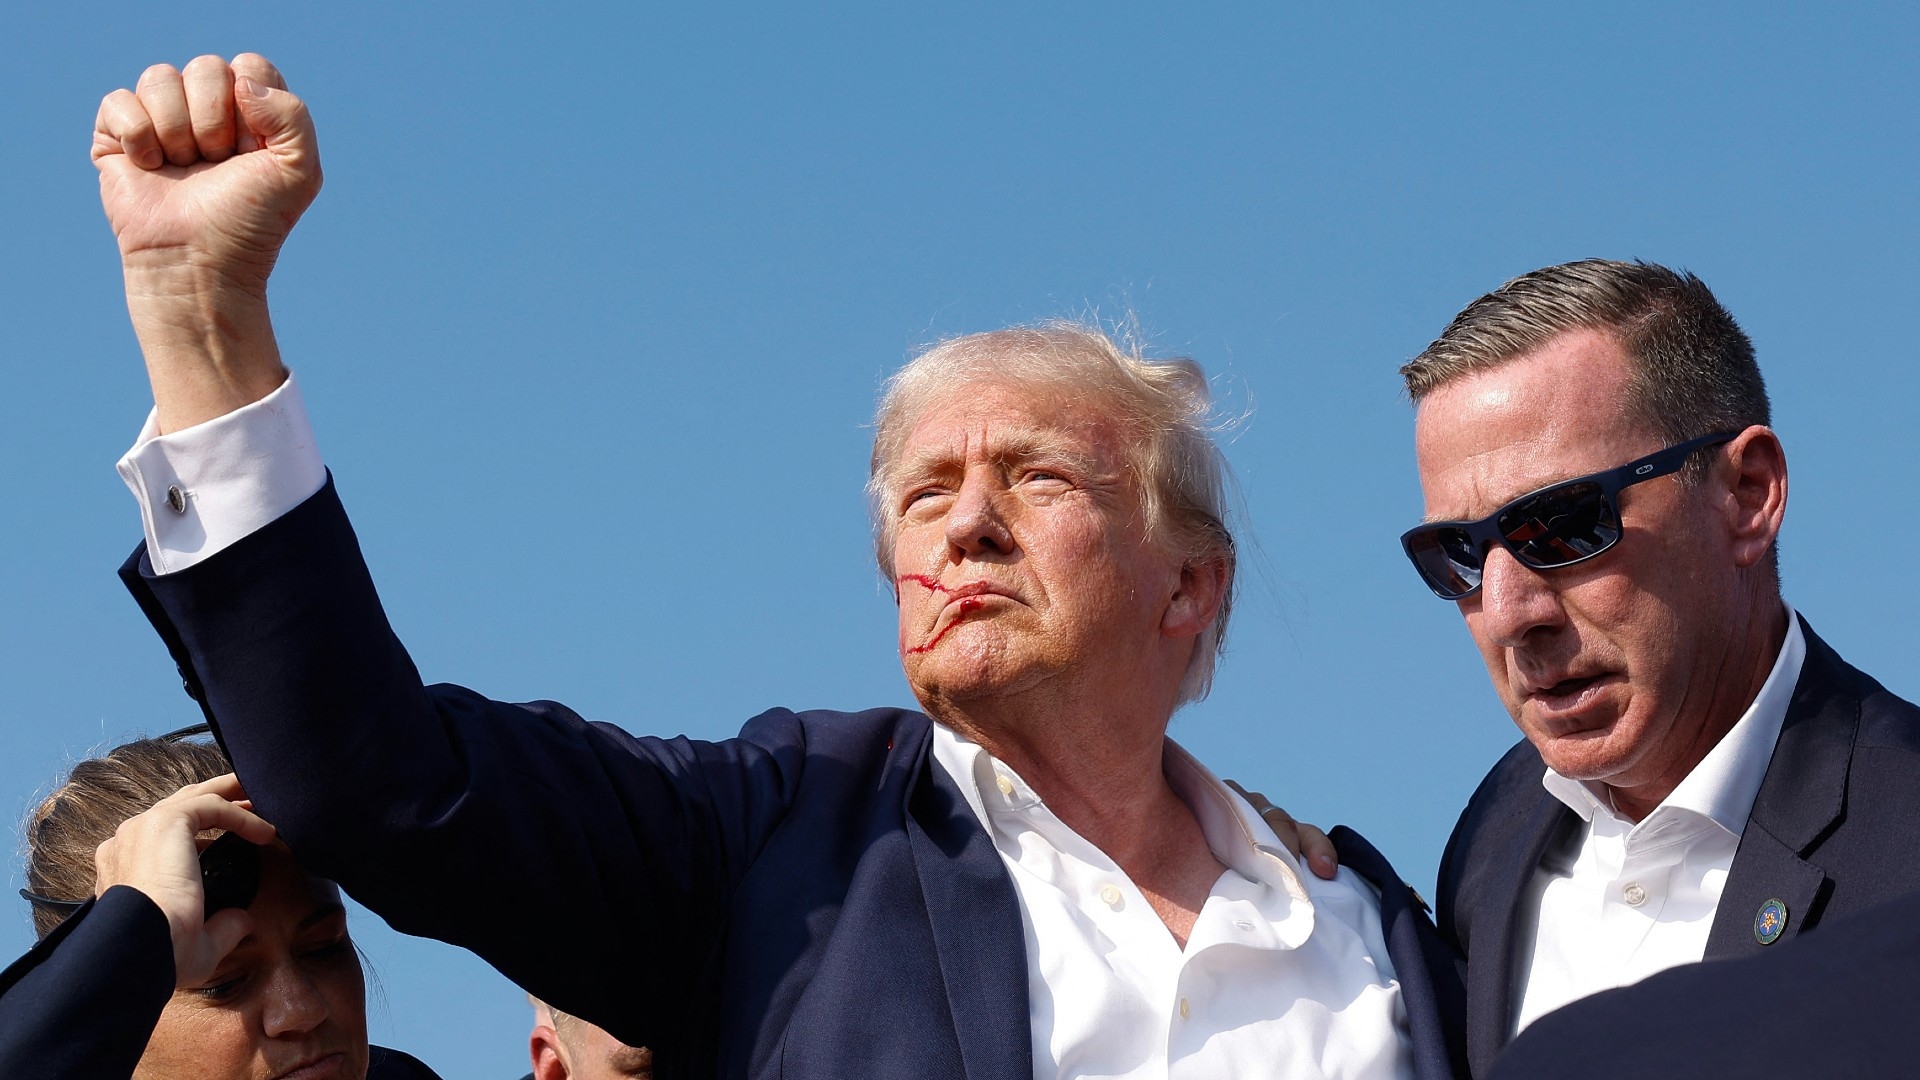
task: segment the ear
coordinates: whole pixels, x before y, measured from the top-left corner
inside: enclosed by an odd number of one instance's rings
[[[568,1080],[569,1072],[560,1051],[560,1039],[554,1028],[544,1024],[534,1026],[529,1041],[533,1080]]]
[[[1743,431],[1725,450],[1728,467],[1724,488],[1735,562],[1742,570],[1761,564],[1773,546],[1783,523],[1788,493],[1788,472],[1783,446],[1773,430],[1756,424]]]
[[[1181,566],[1178,583],[1163,616],[1162,634],[1169,637],[1190,637],[1199,635],[1212,625],[1221,605],[1225,600],[1230,579],[1229,561],[1224,558],[1215,557],[1189,560]]]

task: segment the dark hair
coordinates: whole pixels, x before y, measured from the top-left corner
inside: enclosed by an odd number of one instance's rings
[[[1596,329],[1614,334],[1635,363],[1629,409],[1670,444],[1718,431],[1734,431],[1771,422],[1768,397],[1749,338],[1698,277],[1651,263],[1590,259],[1543,268],[1513,279],[1468,305],[1424,351],[1400,369],[1410,398],[1416,403],[1433,390],[1467,374],[1494,367],[1535,350],[1572,329]],[[1684,478],[1691,480],[1703,475],[1704,455],[1691,463]]]
[[[232,770],[227,758],[217,746],[167,737],[137,740],[75,765],[63,783],[31,812],[25,828],[27,848],[27,890],[52,900],[81,901],[93,895],[95,884],[95,849],[115,833],[121,822],[139,814],[186,785],[207,781]],[[36,934],[43,937],[64,919],[64,912],[41,904],[33,905]]]

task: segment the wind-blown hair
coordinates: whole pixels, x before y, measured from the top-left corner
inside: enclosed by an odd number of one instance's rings
[[[976,386],[996,383],[1058,392],[1062,399],[1093,404],[1125,432],[1126,463],[1141,504],[1147,538],[1186,561],[1223,561],[1227,583],[1216,618],[1200,638],[1180,688],[1180,705],[1204,698],[1210,687],[1215,661],[1223,645],[1234,589],[1235,543],[1226,521],[1228,467],[1212,435],[1216,426],[1207,379],[1198,363],[1186,358],[1148,360],[1136,346],[1124,346],[1099,328],[1065,320],[953,338],[922,351],[888,380],[877,413],[868,489],[878,561],[883,577],[892,582],[894,468],[909,435],[928,409]]]
[[[218,746],[167,739],[142,739],[114,748],[104,756],[80,761],[65,780],[30,813],[25,829],[27,852],[27,890],[55,900],[82,901],[94,895],[96,879],[95,851],[125,821],[145,811],[187,785],[207,781],[231,771],[231,766]],[[35,904],[33,913],[37,935],[44,937],[64,919],[64,913]]]

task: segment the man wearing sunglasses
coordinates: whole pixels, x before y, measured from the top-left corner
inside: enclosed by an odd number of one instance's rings
[[[1920,812],[1920,713],[1838,657],[1781,598],[1775,546],[1787,503],[1787,465],[1749,339],[1699,279],[1655,265],[1589,260],[1534,271],[1473,302],[1402,374],[1417,409],[1416,449],[1428,520],[1405,534],[1402,545],[1427,588],[1458,605],[1503,703],[1525,736],[1488,774],[1459,821],[1440,868],[1439,923],[1468,959],[1469,1062],[1482,1075],[1514,1034],[1561,1004],[1692,961],[1759,953],[1830,918],[1920,887],[1920,862],[1906,836]]]

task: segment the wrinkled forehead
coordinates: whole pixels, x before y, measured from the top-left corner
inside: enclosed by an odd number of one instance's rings
[[[901,419],[902,433],[894,453],[891,471],[898,473],[978,457],[1007,460],[1064,455],[1082,459],[1115,457],[1132,429],[1114,404],[1084,392],[1076,393],[1062,386],[997,378],[967,381],[929,395]]]
[[[1540,487],[1607,469],[1659,448],[1660,440],[1632,407],[1631,369],[1623,358],[1591,343],[1575,340],[1457,378],[1431,391],[1418,404],[1415,427],[1416,458],[1429,519],[1475,518]]]

